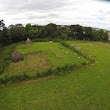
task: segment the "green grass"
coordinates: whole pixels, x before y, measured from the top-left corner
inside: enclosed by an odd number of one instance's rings
[[[16,84],[4,86],[1,86],[0,91],[0,110],[51,110],[109,110],[110,108],[110,76],[109,78],[110,72],[110,44],[97,42],[67,42],[71,45],[79,46],[81,49],[81,51],[94,54],[96,56],[96,60],[97,62],[95,66],[90,66],[86,68],[63,75],[59,76],[53,76],[35,81],[24,82]]]
[[[8,46],[7,46],[0,48],[0,60],[4,55],[5,54],[10,50],[10,48],[12,45]]]
[[[57,66],[61,65],[60,66],[64,65],[68,63],[80,63],[85,60],[85,58],[84,60],[81,56],[81,59],[80,59],[74,55],[74,52],[67,48],[63,46],[59,43],[53,42],[54,43],[46,42],[38,42],[36,43],[37,42],[33,43],[32,44],[28,49],[24,46],[26,45],[19,45],[16,49],[17,51],[25,53],[34,52],[42,51],[45,52],[45,53],[47,56],[49,60],[52,64],[53,67]]]
[[[17,63],[11,62],[9,66],[7,68],[3,74],[7,74],[5,73],[10,74],[17,74],[25,72],[29,73],[30,71],[31,73],[35,71],[39,71],[43,69],[44,70],[50,68],[50,63],[47,58],[46,55],[41,52],[39,52],[37,53],[29,54],[25,55],[25,57],[24,61],[21,61]]]
[[[80,56],[80,58],[74,54],[74,52],[58,43],[52,42],[54,43],[46,42],[35,42],[30,45],[31,46],[27,46],[24,44],[18,44],[15,50],[17,51],[25,54],[25,57],[24,61],[18,62],[20,63],[15,63],[11,62],[7,69],[5,70],[4,74],[9,74],[7,75],[15,74],[19,74],[21,72],[26,72],[30,74],[31,72],[31,74],[36,71],[39,71],[50,68],[55,68],[59,66],[64,66],[66,64],[79,64],[87,59],[84,59],[84,58]],[[38,55],[39,53],[43,53],[42,54]],[[41,57],[39,56],[41,55]]]

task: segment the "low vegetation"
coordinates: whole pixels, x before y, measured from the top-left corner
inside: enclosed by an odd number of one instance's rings
[[[10,62],[12,52],[14,51],[15,47],[15,45],[12,45],[8,47],[4,47],[1,51],[1,56],[3,57],[0,57],[0,74],[2,74]]]
[[[53,41],[70,40],[78,40],[95,41],[100,41],[107,42],[109,38],[108,32],[105,30],[101,29],[97,29],[89,27],[85,27],[80,25],[58,25],[51,23],[48,24],[44,26],[34,25],[30,24],[26,24],[26,26],[24,26],[21,24],[9,25],[11,26],[6,27],[4,22],[2,21],[4,20],[0,20],[0,29],[4,29],[2,30],[0,30],[0,45],[3,46],[8,45],[14,43],[20,42],[26,40],[28,37],[28,42],[26,43],[29,43],[29,37],[31,40],[40,41]]]
[[[11,56],[11,60],[14,62],[19,62],[23,60],[24,60],[24,55],[22,53],[18,52],[13,52],[13,54]]]
[[[84,56],[75,51],[70,49],[69,48],[64,46],[60,43],[54,42],[34,42],[28,47],[24,44],[18,44],[16,47],[15,51],[17,51],[24,54],[24,60],[19,62],[10,62],[9,66],[6,68],[3,74],[3,75],[0,76],[0,83],[4,84],[7,83],[11,83],[18,82],[23,80],[27,80],[35,78],[43,77],[55,74],[68,73],[66,72],[72,71],[78,69],[89,64],[94,63],[82,57]],[[16,55],[17,58],[19,58],[19,56]]]
[[[80,51],[84,53],[91,54],[95,57],[95,65],[87,66],[76,71],[66,72],[69,74],[63,74],[58,76],[54,75],[50,77],[42,78],[43,79],[29,81],[15,84],[11,85],[3,86],[0,87],[0,109],[3,110],[20,110],[24,109],[28,110],[32,109],[33,110],[43,110],[47,109],[54,110],[74,110],[109,110],[110,106],[110,86],[109,88],[110,79],[109,75],[110,71],[110,62],[109,64],[110,59],[109,54],[110,56],[110,44],[106,43],[96,42],[84,42],[78,41],[74,42],[69,40],[68,44],[73,47],[76,46],[80,47]],[[26,75],[23,76],[27,77]]]
[[[32,53],[28,54],[28,52],[25,56],[25,57],[24,61],[21,61],[17,63],[11,62],[11,63],[7,69],[8,70],[6,70],[8,74],[18,73],[23,72],[28,72],[37,71],[42,69],[46,69],[50,67],[50,63],[47,58],[45,54],[42,52],[35,52],[37,53]]]

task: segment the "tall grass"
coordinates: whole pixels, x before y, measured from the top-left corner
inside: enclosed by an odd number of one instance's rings
[[[19,74],[21,72],[32,72],[39,71],[43,69],[48,69],[51,65],[46,56],[43,52],[34,52],[30,53],[23,55],[25,56],[24,60],[17,63],[11,62],[7,69],[4,71],[4,74],[8,74],[6,73],[11,74]]]

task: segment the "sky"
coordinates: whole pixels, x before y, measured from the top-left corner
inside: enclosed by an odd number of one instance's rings
[[[8,26],[12,24],[16,24],[20,23],[24,25],[28,23],[41,25],[45,25],[49,23],[54,23],[60,25],[66,25],[79,24],[79,25],[92,27],[101,28],[105,29],[110,30],[110,0],[0,0],[0,20],[3,19],[6,26]]]

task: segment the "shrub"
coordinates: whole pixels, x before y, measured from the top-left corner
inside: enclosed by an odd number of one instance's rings
[[[11,56],[11,55],[15,48],[15,45],[11,45],[13,46],[10,46],[6,53],[4,54],[0,60],[0,73],[1,75],[4,71],[6,67],[9,63]]]
[[[14,62],[18,62],[24,60],[24,55],[22,53],[18,52],[14,52],[11,57],[11,60]]]

